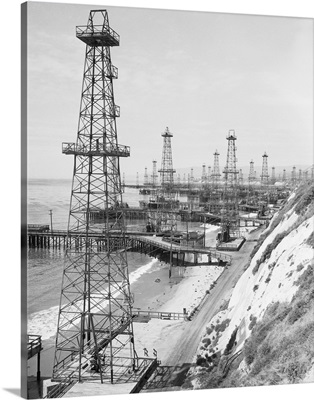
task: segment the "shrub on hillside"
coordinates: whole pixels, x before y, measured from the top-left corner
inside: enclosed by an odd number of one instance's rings
[[[210,327],[206,327],[206,334],[209,335],[213,332],[213,329]]]
[[[297,383],[305,374],[307,370],[308,364],[309,363],[305,360],[301,360],[297,359],[298,360],[293,360],[289,361],[285,370],[288,379],[290,383]]]
[[[303,300],[299,300],[301,301],[296,302],[293,307],[290,311],[287,316],[287,322],[292,325],[293,324],[299,319],[307,312],[308,308],[307,303]]]
[[[228,326],[230,322],[230,319],[225,319],[225,320],[215,326],[215,330],[217,333],[220,332],[224,332],[225,330]]]
[[[312,265],[308,265],[307,268],[297,280],[296,279],[295,285],[298,285],[300,289],[309,291],[314,285],[314,268]]]
[[[304,267],[304,266],[301,262],[297,267],[297,272],[300,272]]]
[[[209,338],[204,338],[202,341],[203,344],[204,342],[204,347],[207,348],[211,343],[211,339]]]
[[[310,235],[306,241],[306,245],[307,244],[313,248],[314,248],[314,230]]]
[[[252,330],[256,324],[257,320],[257,317],[251,315],[250,319],[250,323],[248,327],[249,330]]]
[[[261,256],[257,262],[256,263],[255,267],[254,267],[252,272],[254,276],[257,273],[260,266],[263,263],[269,259],[273,250],[275,249],[284,238],[287,234],[287,232],[285,231],[276,235],[276,236],[272,242],[267,245]]]
[[[313,202],[314,200],[314,186],[313,184],[309,187],[304,189],[306,190],[300,198],[296,205],[295,210],[295,211],[297,214],[301,214],[305,211],[309,204]]]

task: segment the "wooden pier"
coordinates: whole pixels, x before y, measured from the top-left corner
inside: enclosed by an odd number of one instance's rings
[[[215,248],[198,246],[188,246],[182,245],[169,241],[164,241],[163,237],[151,236],[134,236],[129,239],[130,248],[129,246],[129,251],[136,251],[140,253],[149,254],[153,256],[159,256],[159,258],[171,261],[172,265],[183,266],[188,263],[196,265],[204,263],[206,265],[215,263],[222,265],[231,263],[232,257],[228,254],[216,250]],[[198,258],[201,255],[207,255],[205,262],[199,262]],[[188,255],[190,255],[190,260],[186,260]]]
[[[108,240],[110,249],[121,249],[125,248],[129,251],[137,252],[159,258],[161,261],[170,262],[175,266],[179,266],[207,264],[213,264],[217,263],[221,265],[230,264],[232,257],[213,248],[209,247],[205,247],[193,242],[190,246],[178,244],[169,238],[163,241],[163,236],[152,233],[127,232],[123,235],[117,233],[111,232],[108,239],[105,233],[101,232],[88,233],[88,237],[90,241],[96,243],[99,251],[102,251],[108,248]],[[68,248],[80,251],[82,251],[84,246],[86,233],[82,232],[76,232],[58,231],[48,232],[50,231],[33,231],[31,229],[28,233],[28,244],[30,248],[43,248],[64,249]],[[202,261],[198,261],[201,255],[208,256]]]

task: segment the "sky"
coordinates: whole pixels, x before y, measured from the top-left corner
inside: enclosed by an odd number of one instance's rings
[[[41,23],[40,35],[33,31],[36,40],[50,34],[49,50],[38,46],[37,57],[33,55],[33,63],[29,58],[29,95],[34,94],[42,97],[28,104],[28,123],[32,123],[32,129],[28,129],[28,176],[49,178],[72,175],[73,159],[61,155],[61,141],[75,141],[79,111],[79,100],[84,58],[83,46],[75,37],[75,29],[57,22],[71,17],[73,26],[87,22],[89,6],[76,15],[76,6],[69,14],[56,16],[51,12],[51,19],[38,15],[37,25]],[[21,175],[21,152],[20,79],[20,0],[1,1],[3,39],[2,43],[1,84],[2,93],[1,113],[2,117],[1,132],[2,145],[1,159],[1,223],[6,228],[1,230],[2,258],[2,280],[8,284],[2,285],[1,296],[2,305],[10,302],[10,307],[2,307],[2,320],[10,322],[10,339],[12,343],[20,343],[21,270],[20,265],[21,255],[19,243],[20,239]],[[140,169],[152,157],[161,160],[161,139],[160,134],[167,125],[175,135],[173,145],[175,167],[189,162],[185,159],[180,161],[179,137],[185,132],[177,124],[182,124],[188,119],[195,123],[202,120],[209,124],[218,111],[208,105],[205,114],[190,115],[172,122],[161,114],[157,122],[151,121],[141,133],[143,138],[149,136],[153,156],[147,150],[147,159],[139,163],[146,153],[138,155],[134,141],[139,131],[126,129],[134,122],[124,120],[134,105],[126,105],[121,96],[128,96],[128,91],[119,88],[123,80],[128,82],[128,65],[121,65],[122,51],[127,52],[126,43],[130,42],[135,29],[142,28],[127,20],[128,24],[121,39],[121,46],[113,51],[113,62],[119,69],[120,78],[115,83],[116,102],[123,107],[118,124],[119,142],[132,145],[132,157],[124,163],[125,169]],[[308,17],[314,18],[314,5],[307,0],[265,0],[261,1],[241,0],[149,0],[108,0],[106,4],[123,6],[152,7],[193,9],[219,12]],[[257,152],[245,144],[243,128],[230,120],[219,125],[219,133],[206,131],[204,135],[209,137],[197,149],[196,155],[202,153],[192,164],[206,163],[216,147],[225,156],[225,136],[228,130],[234,128],[238,136],[238,151],[244,151],[240,161],[253,157],[257,160],[263,150],[269,150],[265,139],[259,138],[256,142]],[[16,399],[20,394],[20,373],[13,373],[20,358],[20,346],[2,346],[2,358],[7,361],[1,364],[1,399]],[[299,397],[310,398],[314,384],[301,385],[297,384],[254,388],[237,388],[237,396],[243,400],[255,398],[277,398],[294,399]],[[287,154],[282,162],[296,163],[312,157],[312,128],[306,128],[307,137],[300,136],[306,129],[290,130],[275,155]],[[114,10],[110,8],[110,22],[113,28],[122,34],[121,22],[112,14]],[[218,394],[222,400],[234,395],[233,389],[226,389]],[[301,122],[311,126],[310,117],[303,118],[304,112],[297,107]],[[190,147],[196,146],[193,137],[184,146],[184,150],[191,155]],[[194,397],[203,399],[208,398],[208,391],[199,391]],[[7,341],[8,330],[2,328],[0,336],[3,343]],[[308,97],[303,94],[297,106],[308,103]],[[65,27],[68,33],[61,36],[57,48],[54,43]],[[138,125],[146,114],[138,112],[138,116],[134,120]],[[180,399],[190,397],[190,392],[180,392]],[[226,118],[232,110],[218,109]],[[311,80],[305,79],[308,83],[304,89],[312,90]],[[131,54],[130,65],[140,59]],[[293,145],[286,146],[287,137],[293,138]],[[169,97],[169,91],[163,90],[163,98]],[[67,51],[61,50],[65,43],[69,43]],[[40,70],[44,58],[48,63]],[[312,46],[304,54],[312,54]],[[65,53],[66,57],[60,60],[60,55]],[[251,128],[255,130],[259,124],[254,124]],[[139,71],[133,71],[133,78]],[[172,392],[171,398],[178,398]],[[43,19],[48,29],[42,24]],[[66,71],[69,79],[65,79]],[[38,141],[39,147],[34,147]],[[115,394],[115,399],[121,398]]]
[[[236,131],[238,167],[248,166],[252,159],[257,166],[262,164],[262,155],[267,151],[269,168],[290,165],[310,166],[313,162],[313,19],[188,11],[118,7],[107,6],[110,25],[120,36],[120,46],[111,49],[112,64],[119,68],[119,79],[114,81],[115,103],[120,106],[121,116],[117,120],[118,143],[131,146],[131,157],[120,161],[121,169],[127,176],[139,174],[143,178],[145,166],[151,174],[153,158],[160,169],[163,140],[161,136],[167,126],[173,134],[172,143],[173,165],[179,172],[192,167],[201,169],[202,164],[213,166],[215,149],[219,151],[221,168],[226,164],[227,144],[226,136],[231,128]],[[72,178],[74,157],[61,155],[61,142],[76,142],[85,52],[85,44],[75,37],[75,25],[86,25],[92,5],[30,2],[28,12],[28,178]]]

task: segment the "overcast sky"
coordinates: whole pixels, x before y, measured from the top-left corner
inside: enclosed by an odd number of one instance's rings
[[[237,136],[237,150],[238,166],[248,166],[252,158],[257,166],[262,163],[262,155],[267,151],[269,166],[308,165],[313,164],[313,20],[304,18],[271,17],[188,11],[174,11],[119,7],[107,7],[110,25],[120,36],[120,46],[111,49],[112,62],[119,70],[119,79],[114,81],[115,103],[121,107],[121,116],[117,121],[118,143],[131,146],[131,158],[121,160],[121,170],[127,174],[143,173],[146,166],[150,174],[154,158],[160,167],[162,148],[162,133],[167,125],[173,134],[172,146],[174,168],[178,168],[212,165],[216,148],[220,153],[220,165],[224,167],[226,160],[228,130],[234,129]],[[75,37],[75,25],[86,25],[91,5],[80,5],[30,2],[28,13],[28,178],[71,178],[73,171],[73,157],[61,154],[61,143],[76,141],[85,52],[85,44]]]

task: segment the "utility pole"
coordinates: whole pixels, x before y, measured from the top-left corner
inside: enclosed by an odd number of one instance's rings
[[[51,227],[50,230],[51,228],[51,234],[53,232],[53,228],[52,217],[52,210],[49,210],[50,219],[50,223]]]

